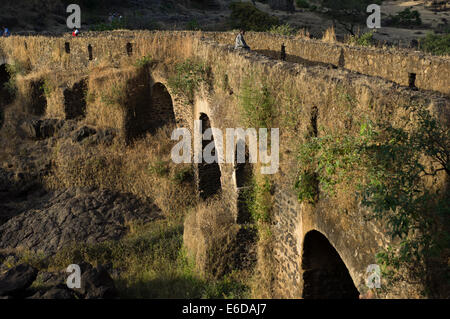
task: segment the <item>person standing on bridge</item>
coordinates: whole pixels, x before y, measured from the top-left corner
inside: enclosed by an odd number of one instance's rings
[[[72,34],[73,37],[77,37],[79,34],[80,33],[78,29],[76,28],[74,28]]]
[[[235,49],[241,49],[250,50],[250,48],[246,43],[244,38],[245,32],[245,30],[241,29],[239,34],[237,36],[235,42]]]
[[[5,37],[9,37],[11,35],[9,29],[5,26],[3,26],[3,35],[1,36]]]

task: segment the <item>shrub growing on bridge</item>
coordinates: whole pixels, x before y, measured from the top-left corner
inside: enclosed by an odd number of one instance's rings
[[[175,69],[175,74],[169,78],[168,84],[172,89],[175,94],[179,94],[187,98],[191,102],[193,102],[195,91],[199,88],[202,83],[209,83],[209,73],[210,75],[209,67],[207,67],[205,63],[188,59],[183,62],[176,64]]]
[[[242,118],[245,123],[244,123],[247,127],[256,128],[271,128],[274,115],[275,100],[268,88],[267,85],[263,84],[259,86],[255,84],[254,79],[250,77],[244,80],[241,88],[241,92],[239,96]]]
[[[296,31],[296,29],[288,24],[284,24],[282,25],[272,26],[269,31],[269,32],[273,34],[277,34],[281,35],[290,36],[295,35]]]
[[[449,34],[439,35],[432,34],[428,34],[425,38],[420,41],[420,47],[423,51],[437,55],[450,55],[450,32]]]

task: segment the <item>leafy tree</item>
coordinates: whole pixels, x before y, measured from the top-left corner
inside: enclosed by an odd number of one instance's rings
[[[322,6],[329,9],[327,14],[337,23],[341,25],[349,32],[353,35],[355,35],[355,29],[357,25],[364,24],[366,21],[368,16],[367,11],[367,7],[371,4],[381,4],[382,0],[321,0]]]
[[[231,10],[230,21],[232,28],[242,28],[249,31],[257,31],[261,32],[269,30],[273,26],[279,25],[279,21],[277,17],[272,16],[256,8],[253,4],[249,3],[234,2],[230,6]]]
[[[390,25],[391,24],[397,26],[401,26],[405,27],[412,26],[418,26],[422,25],[422,21],[420,16],[420,12],[416,10],[412,10],[409,8],[407,8],[402,11],[391,17]]]

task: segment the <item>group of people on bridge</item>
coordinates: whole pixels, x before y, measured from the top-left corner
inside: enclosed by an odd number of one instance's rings
[[[235,40],[235,49],[239,49],[250,50],[250,48],[245,41],[244,36],[245,34],[245,30],[241,29]],[[11,34],[8,28],[4,26],[0,36],[7,37],[9,37]],[[72,34],[73,37],[77,37],[80,33],[79,29],[78,28],[74,28]]]

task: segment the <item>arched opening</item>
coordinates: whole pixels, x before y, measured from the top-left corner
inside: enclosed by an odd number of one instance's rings
[[[130,142],[135,139],[144,136],[148,133],[152,134],[156,133],[158,129],[165,127],[169,127],[168,132],[177,125],[173,105],[172,98],[165,85],[161,83],[156,83],[152,86],[152,81],[147,68],[142,68],[138,75],[127,82],[127,100],[125,103],[128,107],[127,117],[125,121],[126,140]]]
[[[64,107],[66,119],[73,119],[77,118],[84,117],[86,112],[86,98],[87,84],[85,79],[75,83],[71,89],[69,88],[64,91]]]
[[[309,231],[304,238],[302,262],[304,287],[303,285],[303,299],[355,299],[359,298],[359,293],[355,286],[346,266],[335,249],[324,235],[317,231]]]
[[[235,154],[235,176],[237,192],[237,209],[238,207],[237,222],[239,224],[245,224],[251,222],[251,213],[249,209],[249,202],[251,194],[253,187],[252,188],[253,171],[252,166],[250,162],[249,150],[244,140],[238,140],[237,142]],[[244,155],[244,161],[242,161],[242,155]],[[245,152],[242,154],[238,153]]]
[[[151,94],[152,112],[152,126],[155,130],[161,127],[168,125],[175,125],[176,121],[174,112],[172,99],[165,85],[159,82],[153,85]]]
[[[198,182],[199,194],[201,198],[205,200],[209,198],[214,195],[218,194],[221,189],[221,180],[220,182],[221,174],[219,164],[216,162],[210,164],[206,163],[203,158],[202,163],[198,163]],[[202,134],[204,134],[207,129],[211,128],[209,117],[205,114],[201,112],[200,118],[202,125]],[[206,148],[207,144],[214,143],[214,136],[211,140],[202,140],[202,151]],[[214,149],[211,153],[213,155],[217,155],[217,151],[214,144]]]

